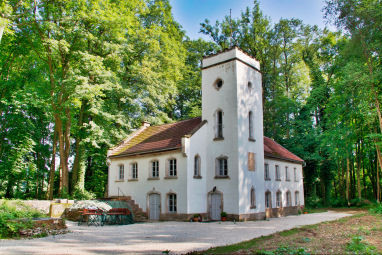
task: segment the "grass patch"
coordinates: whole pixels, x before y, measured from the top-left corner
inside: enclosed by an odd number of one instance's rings
[[[359,211],[357,209],[356,214],[333,221],[329,221],[287,230],[236,244],[212,248],[206,251],[190,253],[191,254],[235,254],[239,255],[246,254],[299,254],[303,255],[308,254],[382,254],[382,243],[379,241],[382,240],[382,216],[367,212],[367,210]],[[349,212],[354,213],[354,210],[350,208]]]
[[[309,213],[318,213],[327,212],[328,210],[328,208],[304,208],[304,211],[302,212],[306,213],[304,212]]]

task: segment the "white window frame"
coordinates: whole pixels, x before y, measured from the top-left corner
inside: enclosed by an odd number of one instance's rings
[[[295,191],[295,206],[299,206],[300,204],[300,202],[299,191]]]
[[[277,208],[281,208],[282,206],[282,195],[281,191],[277,191],[276,194],[276,206]]]
[[[287,191],[286,194],[286,206],[288,207],[292,206],[292,201],[290,200],[292,200],[291,196],[291,192],[289,191]]]
[[[223,131],[224,126],[223,124],[224,122],[223,117],[224,113],[223,112],[221,109],[218,109],[215,113],[215,129],[216,127],[215,134],[215,138],[218,139],[222,139],[224,138]]]
[[[270,164],[266,163],[264,165],[264,177],[266,181],[267,181],[271,180],[270,175],[269,169],[269,165]]]
[[[131,162],[131,178],[134,179],[138,179],[138,164],[137,162],[133,162],[132,164]]]
[[[227,177],[228,175],[228,158],[223,156],[224,157],[220,157],[216,158],[216,176],[221,177]]]
[[[288,166],[285,166],[285,177],[286,181],[290,181],[289,170]]]
[[[280,169],[279,165],[275,165],[275,180],[277,181],[281,181],[280,170]]]
[[[168,176],[172,177],[176,177],[177,175],[177,160],[176,158],[172,158],[168,160]]]
[[[159,178],[159,162],[158,160],[154,160],[150,162],[150,176],[153,178]]]
[[[201,175],[201,160],[199,155],[195,155],[194,160],[194,177],[200,177]]]
[[[119,166],[119,170],[118,175],[119,179],[117,180],[124,180],[124,164],[120,164]]]
[[[268,191],[266,192],[265,193],[265,205],[266,209],[271,208],[272,208],[272,200],[271,193],[272,192]]]
[[[175,193],[171,193],[169,194],[168,195],[168,212],[171,213],[177,213],[177,195]]]

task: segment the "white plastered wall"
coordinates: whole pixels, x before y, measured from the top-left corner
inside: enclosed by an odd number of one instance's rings
[[[289,189],[290,193],[291,191],[292,205],[295,206],[295,191],[299,192],[300,205],[304,205],[304,198],[303,181],[302,166],[301,164],[285,161],[278,160],[270,158],[265,158],[265,162],[269,167],[270,180],[265,182],[265,190],[260,195],[264,197],[267,190],[271,191],[272,195],[272,208],[276,208],[276,193],[279,189],[282,194],[283,207],[287,206],[286,205],[286,193]],[[276,181],[276,165],[279,165],[281,181]],[[286,181],[285,170],[286,165],[288,168],[290,181]],[[297,181],[295,181],[294,168],[296,168],[297,176]],[[262,176],[262,180],[264,180],[264,176]]]
[[[120,189],[119,196],[131,196],[139,206],[141,208],[146,212],[147,204],[147,194],[152,191],[159,192],[161,196],[161,213],[166,213],[166,203],[167,205],[166,194],[172,192],[177,194],[177,213],[187,213],[187,160],[180,151],[172,152],[157,154],[149,154],[146,156],[123,158],[113,158],[109,167],[109,196],[118,196],[118,188]],[[177,158],[177,179],[165,179],[166,173],[166,161],[171,158]],[[159,180],[148,180],[151,167],[150,162],[153,160],[159,160]],[[134,162],[138,163],[138,181],[128,181],[132,178],[130,164]],[[119,180],[119,165],[124,164],[125,174],[123,182]]]

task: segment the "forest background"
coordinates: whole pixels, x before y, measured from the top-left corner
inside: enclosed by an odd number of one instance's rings
[[[381,53],[382,49],[382,3],[378,0],[327,0],[324,14],[327,21],[337,26],[339,33],[304,24],[300,19],[281,19],[275,24],[261,11],[257,0],[237,18],[223,17],[213,24],[206,20],[201,25],[201,32],[210,37],[212,41],[191,40],[173,18],[169,0],[132,0],[128,1],[108,0],[1,0],[0,5],[0,197],[28,199],[51,199],[55,197],[68,197],[82,199],[105,196],[107,182],[106,150],[124,138],[144,120],[154,124],[166,123],[201,115],[201,70],[200,61],[203,56],[237,45],[260,61],[263,75],[264,135],[275,140],[305,160],[304,185],[307,206],[343,206],[364,201],[379,201],[381,196],[381,143],[382,119],[380,106],[382,83]]]

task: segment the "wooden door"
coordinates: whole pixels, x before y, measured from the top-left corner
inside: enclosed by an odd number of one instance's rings
[[[213,193],[211,196],[211,219],[214,220],[220,220],[221,218],[222,207],[221,200],[221,194],[217,193]]]
[[[160,206],[160,195],[158,194],[150,194],[149,197],[149,211],[150,209],[149,216],[150,220],[159,220],[161,204]]]

